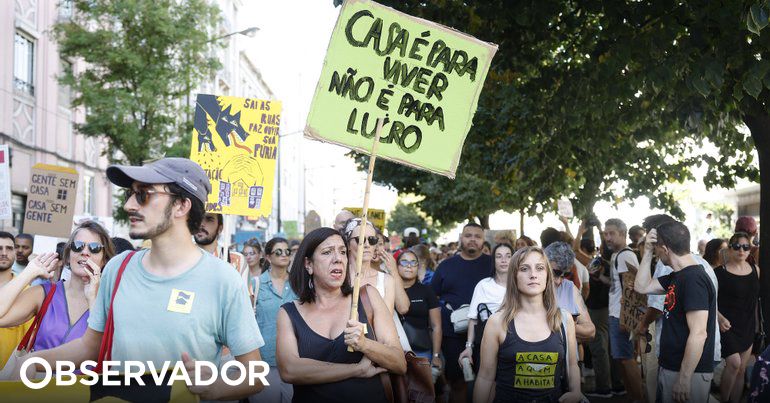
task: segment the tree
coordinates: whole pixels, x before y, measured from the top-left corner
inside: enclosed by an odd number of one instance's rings
[[[186,138],[189,152],[189,134],[192,130],[190,118],[192,111],[185,101],[195,87],[203,80],[213,75],[219,67],[212,50],[216,44],[209,36],[220,20],[219,9],[205,0],[135,0],[131,1],[111,0],[74,0],[75,12],[71,20],[58,22],[53,30],[62,58],[83,60],[86,64],[84,71],[67,71],[59,78],[62,84],[70,86],[74,93],[73,106],[84,106],[87,112],[85,122],[76,128],[85,136],[104,137],[108,142],[104,152],[110,161],[137,165],[148,159],[164,155],[167,150]]]
[[[402,234],[406,228],[413,227],[420,230],[425,229],[429,238],[434,239],[440,235],[444,230],[449,229],[444,226],[427,217],[413,204],[409,204],[399,201],[390,214],[386,226],[391,233]]]
[[[483,148],[490,144],[499,151],[469,155],[486,157],[475,164],[487,166],[502,185],[513,184],[534,206],[556,194],[571,194],[588,207],[583,198],[651,195],[652,205],[667,208],[676,213],[674,199],[666,190],[666,183],[692,178],[691,167],[704,163],[708,170],[703,180],[707,186],[734,187],[737,177],[761,181],[761,222],[770,220],[770,35],[761,33],[767,27],[770,4],[766,1],[702,1],[572,2],[542,0],[467,2],[448,0],[438,2],[402,1],[391,4],[405,12],[442,23],[501,45],[489,77],[499,79],[499,85],[482,93],[478,111],[494,111],[491,115],[478,114],[472,135],[489,136],[472,146]],[[760,261],[770,261],[770,248],[760,249]],[[770,292],[770,279],[762,277],[762,293]],[[626,183],[624,191],[613,190],[613,183]],[[759,171],[754,164],[753,152],[758,156]],[[744,124],[750,134],[738,130]]]

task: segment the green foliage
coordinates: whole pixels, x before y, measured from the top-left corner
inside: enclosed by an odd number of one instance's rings
[[[757,34],[768,25],[769,2],[736,1],[568,2],[557,0],[487,1],[483,2],[399,0],[383,2],[409,14],[435,21],[499,45],[454,182],[407,168],[380,162],[374,179],[426,197],[418,206],[428,214],[443,221],[461,220],[473,216],[483,216],[499,209],[510,211],[525,209],[532,215],[554,210],[554,201],[563,196],[570,197],[579,216],[588,214],[597,200],[626,200],[647,196],[652,207],[665,209],[679,217],[684,216],[667,184],[695,179],[691,168],[705,163],[708,169],[704,182],[708,186],[733,187],[737,178],[760,179],[751,151],[770,152],[770,117],[767,110],[770,81],[770,36]],[[751,130],[753,141],[737,127],[744,122]]]
[[[712,213],[713,225],[712,224],[713,236],[724,239],[728,239],[732,236],[735,222],[733,216],[735,213],[732,206],[728,204],[716,202],[706,203],[701,204],[701,209]]]
[[[61,83],[70,86],[75,94],[72,106],[84,106],[86,110],[86,121],[77,128],[85,136],[104,137],[108,145],[105,152],[111,162],[138,164],[145,160],[162,156],[182,137],[189,139],[184,157],[189,154],[190,117],[193,111],[185,103],[186,98],[198,84],[212,75],[219,67],[219,62],[212,56],[214,44],[209,35],[221,20],[218,8],[204,0],[74,0],[75,12],[71,20],[57,23],[53,30],[62,57],[71,60],[81,59],[87,64],[84,70],[64,73],[60,78]]]
[[[442,232],[448,229],[429,218],[413,204],[409,204],[399,201],[396,205],[394,209],[389,215],[386,225],[387,229],[392,233],[401,235],[406,228],[413,227],[420,230],[427,229],[427,235],[430,239],[434,239],[439,236]]]

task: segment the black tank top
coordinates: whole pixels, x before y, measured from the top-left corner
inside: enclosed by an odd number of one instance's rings
[[[352,378],[336,382],[310,385],[293,385],[294,392],[292,402],[333,403],[348,403],[365,400],[369,403],[387,403],[379,374],[371,378]],[[298,347],[298,353],[301,358],[307,358],[325,362],[350,364],[357,363],[363,358],[363,354],[359,352],[348,352],[344,340],[344,332],[332,340],[318,334],[309,327],[296,308],[294,302],[289,302],[282,306],[286,311],[292,323]],[[358,306],[359,322],[367,323],[365,312],[360,302]],[[371,339],[371,331],[366,336]]]
[[[564,393],[563,388],[566,383],[565,374],[565,346],[560,332],[552,332],[544,341],[530,342],[521,339],[518,335],[513,321],[511,321],[504,341],[500,346],[498,353],[495,402],[558,402],[559,397]]]

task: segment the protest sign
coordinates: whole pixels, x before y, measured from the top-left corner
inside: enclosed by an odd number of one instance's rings
[[[635,279],[635,274],[630,271],[624,274],[624,286],[622,292],[621,310],[619,319],[621,324],[631,331],[637,327],[643,318],[647,305],[647,296],[634,291],[633,286]]]
[[[368,153],[373,138],[377,119],[384,119],[383,132],[380,139],[382,146],[378,156],[403,164],[454,178],[464,142],[472,123],[480,93],[492,58],[498,47],[436,23],[411,16],[367,0],[347,0],[341,10],[329,44],[326,57],[304,132],[308,137],[341,145]]]
[[[279,101],[199,94],[196,100],[195,117],[190,159],[198,163],[207,174],[212,186],[206,205],[207,212],[248,216],[268,216],[272,209],[272,200],[279,135],[281,105]]]
[[[384,231],[385,227],[385,219],[386,221],[385,211],[381,209],[373,209],[369,208],[368,211],[368,221],[371,223],[381,231]],[[354,216],[358,217],[362,217],[363,208],[355,207],[347,207],[343,209],[351,212]]]
[[[10,159],[9,148],[7,144],[0,145],[0,220],[12,219],[11,193],[10,184],[10,172],[9,167]]]
[[[573,218],[574,216],[573,208],[572,204],[569,200],[565,199],[561,199],[557,201],[558,212],[559,216],[566,218]]]
[[[32,168],[28,191],[27,202],[23,227],[24,232],[39,235],[45,235],[53,237],[68,238],[72,229],[75,204],[77,195],[78,173],[72,168],[42,164],[37,164]]]

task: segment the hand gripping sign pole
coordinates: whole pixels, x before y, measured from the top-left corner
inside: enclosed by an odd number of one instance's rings
[[[383,125],[383,119],[378,119],[375,135],[371,150],[366,184],[365,189],[363,205],[361,230],[358,239],[358,248],[356,260],[356,275],[354,279],[353,285],[352,306],[350,316],[350,320],[358,320],[358,304],[360,289],[360,280],[362,271],[365,235],[367,223],[368,210],[370,190],[372,182],[377,150]],[[353,348],[348,345],[348,351],[353,353]]]

